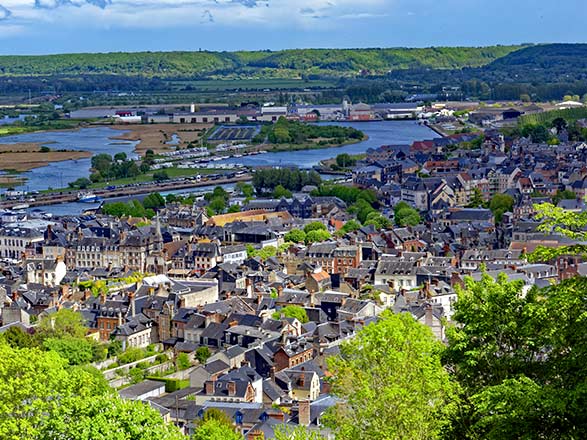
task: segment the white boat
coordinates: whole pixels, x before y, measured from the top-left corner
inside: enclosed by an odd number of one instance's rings
[[[21,204],[19,204],[14,206],[12,209],[15,211],[20,211],[28,209],[30,205],[25,203]]]
[[[82,203],[94,203],[102,201],[102,199],[94,194],[95,193],[79,193],[78,196],[78,201]]]

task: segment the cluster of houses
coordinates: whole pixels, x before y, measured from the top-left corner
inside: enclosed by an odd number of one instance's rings
[[[302,425],[322,431],[321,416],[338,401],[330,393],[326,358],[338,354],[341,345],[386,310],[409,313],[443,341],[446,323],[451,321],[458,290],[467,275],[479,280],[483,272],[495,277],[501,273],[522,281],[527,289],[587,273],[587,263],[576,257],[564,257],[538,264],[528,264],[524,256],[539,246],[555,247],[572,243],[571,239],[539,231],[533,204],[552,200],[559,190],[571,191],[576,197],[559,201],[561,207],[582,212],[587,191],[587,144],[563,142],[557,146],[533,144],[525,139],[511,140],[489,130],[474,149],[478,135],[465,134],[400,146],[386,146],[370,151],[353,170],[354,185],[375,190],[384,214],[392,217],[392,208],[402,200],[421,212],[422,221],[419,225],[378,229],[372,224],[344,234],[333,234],[354,217],[340,198],[312,196],[310,186],[288,198],[249,200],[235,196],[231,202],[242,205],[240,212],[208,217],[205,200],[198,200],[191,206],[170,203],[149,222],[139,219],[116,220],[102,215],[64,217],[43,221],[3,218],[0,234],[1,277],[0,282],[1,332],[15,325],[31,332],[41,316],[66,307],[80,312],[94,337],[104,342],[119,340],[124,350],[158,344],[166,353],[186,353],[193,359],[200,347],[206,347],[212,356],[185,372],[190,387],[167,393],[162,382],[147,380],[120,390],[122,397],[147,401],[189,433],[193,431],[207,409],[216,408],[226,413],[247,439],[271,438],[277,427]],[[287,232],[319,221],[334,235],[324,242],[284,244]],[[496,194],[509,194],[515,203],[498,222],[490,209],[469,205],[474,201],[489,201]],[[105,280],[118,280],[96,294],[86,286]],[[293,305],[308,319],[294,318],[283,312]],[[271,257],[260,252],[268,247],[281,250]]]

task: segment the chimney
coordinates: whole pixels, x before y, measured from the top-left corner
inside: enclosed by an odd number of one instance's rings
[[[246,292],[247,298],[252,298],[253,294],[253,290],[252,281],[248,276],[245,280]]]
[[[283,293],[283,284],[282,286],[281,284],[277,286],[277,290],[278,296],[281,296]]]
[[[105,292],[101,292],[100,295],[100,304],[104,305],[106,301],[106,294]]]
[[[118,319],[118,326],[122,326],[123,322],[122,315],[121,311],[119,309],[117,317]]]
[[[273,365],[270,369],[270,377],[273,382],[275,381],[275,374],[276,370],[274,366]]]
[[[433,308],[431,304],[426,304],[425,313],[425,325],[429,327],[430,328],[432,328],[433,324]]]
[[[209,380],[205,382],[205,391],[206,395],[211,395],[214,393],[214,389],[215,381],[213,380]]]
[[[299,406],[298,415],[299,424],[305,426],[309,426],[311,421],[310,410],[310,401],[308,400],[304,400],[299,402]]]
[[[193,113],[191,114],[195,113],[195,106],[196,108],[195,104],[192,103],[190,106],[190,113]]]
[[[229,381],[227,385],[228,391],[228,395],[231,396],[235,396],[236,394],[236,382],[232,381]]]
[[[300,376],[299,383],[300,387],[304,387],[305,383],[305,374],[302,370],[302,374]]]
[[[136,314],[135,296],[135,292],[134,291],[130,291],[128,295],[129,296],[129,300],[130,306],[131,317],[134,317]]]

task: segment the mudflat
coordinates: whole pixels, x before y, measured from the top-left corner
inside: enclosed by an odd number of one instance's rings
[[[179,142],[178,146],[185,149],[189,143],[197,144],[208,129],[212,127],[212,124],[173,124],[156,124],[126,125],[113,126],[112,128],[123,130],[127,130],[129,132],[110,137],[115,140],[139,141],[135,149],[139,155],[143,156],[147,150],[152,149],[156,154],[175,150],[177,145],[171,145],[166,143],[172,140],[175,133],[179,138]]]

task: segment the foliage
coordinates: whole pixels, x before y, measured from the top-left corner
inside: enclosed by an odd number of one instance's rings
[[[481,191],[479,188],[475,187],[473,190],[472,197],[471,195],[470,201],[467,207],[472,208],[486,207],[485,206],[485,202]]]
[[[30,334],[25,332],[18,326],[12,326],[0,335],[1,339],[13,348],[32,348],[37,346],[37,340]]]
[[[587,290],[587,279],[582,277],[570,279],[542,290],[534,288],[524,293],[522,281],[509,281],[503,273],[495,280],[485,274],[479,282],[466,278],[464,289],[459,290],[453,318],[456,324],[447,330],[448,346],[444,360],[461,386],[461,410],[454,415],[452,432],[448,432],[447,437],[496,439],[507,438],[583,438],[587,433],[587,426],[580,401],[584,400],[585,363],[581,360],[587,353],[584,338],[587,325],[584,295]]]
[[[297,169],[291,169],[287,168],[279,169],[274,168],[270,169],[265,169],[257,170],[253,175],[252,183],[257,193],[262,194],[267,191],[273,191],[279,184],[289,191],[300,191],[304,186],[309,185],[319,186],[321,182],[320,175],[314,171],[301,171]]]
[[[156,182],[162,182],[170,179],[168,172],[165,170],[158,170],[153,173],[153,180]]]
[[[114,159],[109,154],[103,153],[92,157],[91,161],[91,165],[94,172],[94,181],[104,181],[136,177],[141,173],[136,163],[133,161],[121,156],[116,155],[122,160]]]
[[[65,337],[84,338],[87,332],[83,316],[79,313],[65,308],[50,314],[42,318],[39,324],[39,328],[38,332],[45,337],[61,338]]]
[[[303,324],[307,323],[309,320],[306,310],[302,307],[294,305],[288,305],[273,313],[272,318],[278,320],[282,317],[289,318],[293,318],[297,319]]]
[[[83,189],[84,189],[88,188],[91,184],[92,183],[89,179],[84,177],[85,178],[79,178],[72,182],[68,183],[68,186],[72,188]]]
[[[360,131],[351,127],[343,127],[331,125],[319,125],[305,124],[300,122],[288,120],[282,116],[275,123],[262,126],[261,131],[252,141],[260,143],[266,140],[272,144],[303,144],[320,139],[324,140],[327,139],[331,142],[341,144],[349,140],[355,139],[359,140],[363,138],[364,134]]]
[[[27,56],[4,55],[0,59],[0,63],[3,67],[3,74],[10,76],[67,75],[96,75],[100,74],[157,77],[190,77],[211,75],[218,71],[245,72],[255,75],[262,74],[263,70],[274,69],[290,71],[298,77],[309,72],[336,72],[347,75],[353,75],[360,70],[367,70],[384,74],[391,70],[405,69],[417,66],[430,69],[444,69],[482,66],[521,48],[521,46],[490,46],[484,47],[384,48],[360,49],[296,49],[277,51],[254,51],[224,52],[199,51],[187,52],[147,52],[131,53],[125,52]]]
[[[319,196],[323,196],[338,197],[346,203],[348,204],[352,204],[356,202],[360,199],[366,200],[369,204],[373,204],[377,201],[376,194],[371,190],[363,190],[356,187],[340,185],[335,185],[326,183],[315,190],[310,195]]]
[[[302,230],[293,228],[289,232],[285,234],[284,239],[286,242],[301,243],[305,242],[306,237],[306,233]]]
[[[215,214],[221,214],[225,211],[226,207],[226,203],[224,199],[220,198],[215,198],[210,201],[208,207],[214,215]]]
[[[421,218],[417,210],[405,202],[402,201],[394,206],[394,216],[395,224],[401,227],[408,226],[415,226],[421,223]]]
[[[243,437],[239,434],[235,432],[234,428],[230,427],[215,419],[211,419],[198,425],[194,433],[191,438],[193,440],[242,440]]]
[[[49,421],[48,432],[59,433],[59,438],[82,440],[92,440],[100,438],[122,440],[149,440],[154,438],[164,440],[178,440],[186,438],[173,426],[165,423],[157,411],[141,401],[131,401],[109,396],[99,396],[89,399],[77,399],[76,407],[67,409],[62,417]]]
[[[306,244],[309,244],[317,242],[321,242],[329,240],[331,238],[331,234],[326,230],[322,229],[317,229],[319,230],[312,230],[306,234],[306,236],[305,240]]]
[[[321,230],[327,230],[327,228],[323,223],[319,221],[315,221],[308,224],[304,226],[304,232],[307,234],[312,231]]]
[[[394,314],[386,310],[378,322],[367,325],[358,334],[356,338],[342,344],[340,355],[328,359],[329,370],[332,374],[332,392],[345,401],[332,409],[326,418],[326,423],[335,433],[337,439],[369,439],[378,438],[401,439],[427,439],[438,438],[449,411],[453,409],[451,401],[455,389],[441,363],[442,344],[436,341],[430,329],[417,322],[408,313]]]
[[[179,370],[184,370],[188,369],[191,365],[191,363],[187,354],[185,353],[180,353],[177,357],[177,366]]]
[[[195,357],[201,364],[205,364],[207,360],[211,355],[211,353],[208,347],[206,346],[200,346],[196,351]]]
[[[285,427],[281,428],[277,428],[274,432],[275,436],[275,440],[327,440],[319,432],[307,429],[303,426],[299,425],[298,427],[292,428]]]
[[[283,198],[290,198],[292,197],[292,193],[280,184],[276,186],[273,192],[273,197],[278,199]]]
[[[577,120],[587,118],[587,107],[579,107],[577,108],[555,110],[544,112],[527,114],[520,117],[519,122],[520,126],[553,126],[555,120],[561,119],[567,123],[577,121]]]
[[[143,207],[146,209],[151,209],[156,210],[165,207],[165,198],[158,193],[152,193],[145,197],[145,198],[142,203]]]
[[[236,188],[244,197],[248,198],[252,198],[254,195],[254,187],[250,184],[243,182],[239,182],[236,184]]]
[[[343,153],[336,156],[336,164],[341,168],[351,168],[355,166],[357,161],[356,159],[347,153]]]
[[[372,212],[367,215],[364,226],[374,225],[378,229],[385,229],[390,228],[392,224],[390,220],[386,217],[378,212]]]
[[[81,365],[86,364],[92,361],[94,354],[94,344],[84,338],[73,337],[69,336],[63,336],[58,338],[52,337],[44,339],[42,346],[46,350],[55,352],[68,361],[70,365]]]
[[[343,236],[348,233],[353,232],[361,228],[361,224],[358,221],[354,220],[349,220],[337,231],[336,235],[341,236]]]
[[[495,218],[496,223],[502,222],[501,221],[504,213],[509,212],[513,212],[514,202],[513,197],[507,194],[495,194],[491,199],[489,203],[489,208],[492,212]]]
[[[146,218],[150,219],[155,216],[155,212],[149,208],[147,210],[139,200],[133,200],[126,203],[121,202],[107,203],[103,205],[102,212],[107,215],[113,216],[118,218],[125,217]]]
[[[143,349],[135,347],[130,347],[123,353],[118,356],[119,363],[122,365],[125,364],[135,362],[145,357],[145,352]]]
[[[273,246],[266,246],[260,249],[256,249],[251,245],[247,245],[247,252],[249,257],[258,257],[262,259],[262,260],[266,260],[277,255],[277,248]]]

